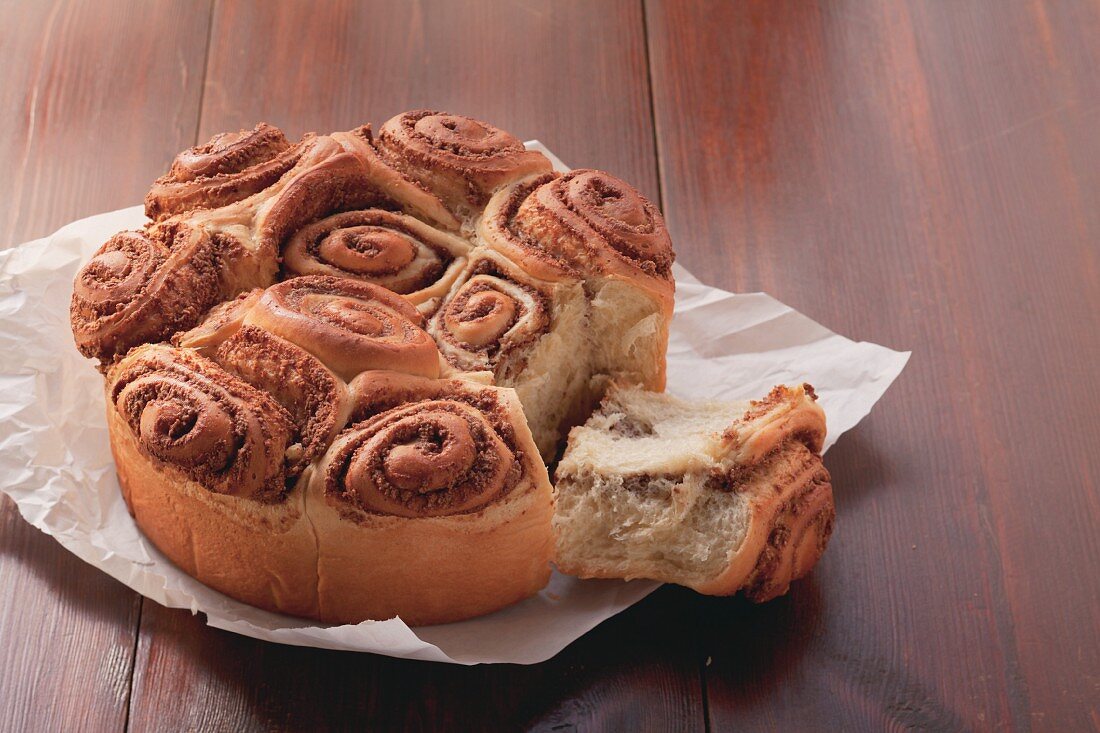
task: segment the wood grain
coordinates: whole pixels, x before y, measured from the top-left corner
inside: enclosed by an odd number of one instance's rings
[[[72,219],[136,203],[159,170],[160,157],[191,142],[194,135],[209,16],[205,3],[129,2],[113,0],[92,5],[76,3],[4,3],[0,10],[0,104],[7,113],[0,115],[0,166],[6,173],[0,177],[0,248],[46,234]],[[122,730],[126,720],[140,597],[117,582],[90,567],[21,519],[13,503],[0,497],[0,644],[0,730]]]
[[[524,138],[539,137],[568,162],[603,167],[621,174],[655,197],[657,186],[641,7],[637,2],[469,3],[293,3],[272,14],[264,3],[221,3],[215,9],[200,136],[252,126],[260,118],[281,126],[290,134],[348,128],[370,121],[376,125],[404,109],[431,106],[481,117]],[[265,730],[381,729],[386,730],[702,730],[703,708],[694,626],[677,624],[684,593],[667,590],[581,640],[553,661],[536,667],[464,668],[276,646],[211,630],[186,613],[145,603],[137,657],[131,722],[134,729]],[[653,639],[652,628],[673,630]]]
[[[375,129],[388,118],[406,110],[427,107],[473,116],[493,123],[524,139],[539,138],[567,162],[604,168],[634,182],[646,195],[657,195],[642,15],[638,3],[626,0],[601,3],[536,1],[505,3],[486,1],[457,3],[437,0],[417,3],[363,2],[293,3],[273,14],[264,2],[219,3],[214,18],[200,137],[252,126],[258,118],[282,126],[288,134],[347,129],[370,121]]]
[[[151,182],[165,170],[165,161],[194,140],[209,21],[209,2],[111,0],[93,5],[77,2],[5,3],[5,21],[0,32],[0,101],[7,113],[0,117],[0,165],[6,173],[0,179],[0,196],[6,203],[0,214],[0,243],[6,246],[47,234],[73,219],[140,203]]]
[[[267,644],[206,628],[198,618],[141,599],[21,521],[9,500],[0,506],[0,730],[310,730],[373,729],[541,730],[1100,729],[1100,457],[1100,383],[1100,96],[1100,6],[1086,0],[966,0],[950,3],[621,1],[287,3],[110,1],[102,4],[3,2],[0,35],[1,132],[0,247],[46,233],[74,218],[135,203],[178,151],[213,134],[267,120],[294,134],[379,123],[401,110],[428,105],[485,118],[525,138],[539,137],[570,163],[610,169],[663,203],[682,263],[710,283],[739,290],[765,290],[846,335],[915,351],[909,368],[875,412],[826,457],[837,488],[839,524],[821,566],[786,598],[761,606],[666,587],[540,666],[462,668]]]
[[[696,651],[693,623],[685,623],[684,609],[692,601],[683,589],[666,589],[611,620],[546,663],[534,666],[505,665],[461,667],[270,644],[211,629],[187,613],[144,610],[131,721],[133,730],[351,730],[468,731],[525,730],[686,731],[703,729],[703,710],[698,671],[693,662]]]
[[[915,351],[909,369],[874,414],[827,457],[837,486],[838,520],[834,541],[812,581],[774,605],[754,609],[736,601],[714,601],[714,619],[727,607],[738,622],[707,629],[707,694],[714,729],[896,728],[1080,730],[1100,726],[1100,547],[1097,497],[1100,387],[1091,375],[1100,352],[1100,206],[1100,85],[1096,73],[1100,9],[1095,3],[989,2],[954,3],[647,2],[656,127],[666,209],[683,264],[739,291],[763,289],[844,333]]]

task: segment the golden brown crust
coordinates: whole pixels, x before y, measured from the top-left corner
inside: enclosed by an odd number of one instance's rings
[[[749,409],[720,436],[718,449],[726,461],[723,490],[744,491],[751,485],[753,493],[749,498],[751,515],[744,541],[731,555],[726,569],[716,577],[692,586],[701,593],[728,595],[741,590],[753,601],[765,601],[786,593],[790,583],[808,573],[819,559],[831,534],[835,513],[830,477],[819,456],[826,433],[825,416],[809,383],[796,386],[777,385],[764,399],[751,402]]]
[[[295,488],[278,504],[262,504],[251,499],[212,492],[180,470],[150,457],[108,398],[107,423],[121,490],[132,515],[145,536],[174,563],[202,583],[248,604],[274,612],[317,618],[317,544],[304,510],[304,487]]]
[[[306,135],[294,149],[294,163],[274,181],[248,196],[211,208],[190,210],[176,217],[192,225],[206,229],[218,243],[227,294],[234,294],[244,289],[271,284],[277,271],[281,248],[291,236],[309,223],[338,211],[379,206],[391,209],[399,204],[389,197],[386,180],[378,180],[359,155],[341,142],[343,132],[329,136]]]
[[[576,280],[580,275],[580,271],[566,260],[564,253],[553,238],[542,239],[530,235],[517,224],[516,218],[522,205],[534,191],[558,178],[559,174],[551,172],[533,175],[505,187],[493,195],[478,223],[477,232],[480,243],[503,255],[534,277],[550,282]]]
[[[378,146],[387,163],[399,169],[437,195],[452,212],[456,212],[460,218],[468,219],[485,206],[493,192],[511,182],[537,172],[549,172],[552,166],[549,160],[539,152],[526,150],[521,141],[505,131],[469,117],[430,110],[415,110],[398,115],[384,123],[379,133]]]
[[[332,137],[337,140],[346,151],[355,156],[373,187],[382,192],[386,198],[404,211],[432,223],[445,231],[457,231],[462,224],[436,195],[398,169],[385,161],[368,124],[347,132],[333,133]]]
[[[820,454],[826,434],[826,424],[824,411],[817,403],[817,398],[811,385],[803,384],[796,386],[778,385],[762,400],[751,401],[749,410],[727,429],[721,436],[720,449],[735,451],[735,460],[744,466],[759,462],[785,440],[792,436],[805,443],[813,453]]]
[[[414,624],[444,623],[495,610],[536,593],[548,581],[551,537],[552,489],[513,392],[460,380],[433,380],[385,372],[366,372],[353,381],[351,392],[357,396],[357,414],[375,415],[343,431],[326,454],[312,478],[306,504],[318,537],[321,617],[332,622],[399,616]]]
[[[830,475],[819,458],[800,443],[792,447],[794,467],[789,479],[781,482],[782,491],[780,497],[770,498],[754,507],[755,514],[743,550],[745,557],[750,557],[760,547],[756,562],[746,579],[738,583],[748,598],[755,602],[765,602],[786,593],[791,582],[805,576],[815,565],[823,553],[832,531],[835,515]],[[713,580],[714,588],[721,588],[725,577]]]
[[[449,623],[490,613],[533,596],[547,584],[550,574],[552,498],[549,482],[536,491],[524,492],[508,502],[492,504],[478,513],[410,519],[392,516],[373,516],[361,524],[347,520],[339,509],[328,504],[320,493],[314,478],[307,496],[308,511],[319,538],[319,620],[331,623],[356,623],[365,619],[383,620],[398,616],[412,626]]]
[[[180,225],[155,227],[145,232],[123,232],[111,238],[77,274],[70,309],[70,317],[76,344],[85,356],[99,359],[105,367],[139,343],[164,339],[179,329],[192,326],[219,297],[219,266],[212,239],[201,229]]]
[[[822,554],[832,531],[835,514],[830,476],[820,458],[826,432],[825,415],[810,384],[794,386],[777,385],[764,399],[752,402],[744,415],[724,432],[720,441],[723,451],[731,452],[735,468],[730,474],[734,491],[756,473],[767,477],[752,483],[768,488],[750,498],[751,516],[749,527],[743,542],[720,575],[696,587],[699,592],[726,596],[742,589],[750,600],[762,602],[786,593],[791,582],[808,574]]]
[[[674,286],[671,271],[674,253],[663,217],[658,209],[629,184],[602,171],[578,169],[536,187],[521,203],[512,219],[515,234],[538,242],[567,262],[589,274],[622,278],[650,292],[670,309]]]
[[[394,293],[371,283],[327,276],[301,276],[269,287],[245,317],[245,322],[262,328],[296,344],[320,359],[339,376],[347,380],[366,369],[387,368],[432,377],[439,374],[439,354],[435,343],[423,329],[423,317],[412,305]]]
[[[445,294],[464,265],[470,248],[465,240],[438,230],[409,216],[379,209],[367,209],[335,214],[308,225],[293,235],[283,250],[283,271],[289,276],[313,274],[353,278],[376,284],[403,295],[415,305],[437,301]]]
[[[465,400],[451,398],[421,401],[397,407],[344,431],[326,460],[324,493],[368,513],[407,517],[433,517],[472,512],[500,498],[509,491],[522,476],[523,465],[488,416]]]
[[[146,215],[154,221],[193,210],[218,208],[246,198],[272,185],[295,165],[302,152],[302,144],[292,146],[278,128],[261,122],[255,128],[234,133],[220,133],[202,145],[191,148],[177,155],[169,172],[156,181],[145,199]]]
[[[391,204],[384,192],[375,185],[357,157],[348,151],[333,136],[322,136],[314,139],[308,151],[304,153],[298,165],[287,174],[285,184],[264,201],[257,211],[256,231],[259,240],[272,246],[277,253],[290,236],[308,223],[339,210],[386,205]]]
[[[276,502],[284,497],[288,475],[284,461],[295,431],[288,414],[270,395],[232,376],[215,363],[189,351],[161,345],[147,345],[134,350],[108,373],[108,400],[133,435],[138,448],[155,463],[173,468],[210,491],[265,502]]]
[[[195,326],[201,314],[221,299],[275,281],[281,242],[307,223],[341,208],[389,203],[381,191],[373,186],[358,158],[330,137],[308,135],[292,150],[278,151],[276,131],[260,126],[251,134],[218,138],[205,146],[182,154],[170,176],[194,178],[182,182],[196,190],[175,199],[161,197],[154,213],[162,220],[142,233],[123,233],[110,240],[77,277],[71,309],[74,336],[83,353],[108,363],[133,345],[167,339],[176,331]],[[166,219],[167,213],[182,212]]]

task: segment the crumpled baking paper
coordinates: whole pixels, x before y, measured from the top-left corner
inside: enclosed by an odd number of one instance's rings
[[[204,613],[210,626],[278,643],[377,653],[397,657],[457,663],[535,663],[548,659],[602,621],[629,607],[659,587],[654,581],[583,581],[555,572],[548,587],[535,597],[488,616],[452,624],[412,629],[399,619],[330,627],[253,608],[206,587],[179,570],[145,539],[128,513],[120,493],[109,448],[100,375],[74,348],[67,313],[74,274],[101,243],[120,230],[141,228],[145,218],[138,206],[73,222],[52,235],[0,253],[0,489],[14,500],[24,518],[82,559],[159,604]],[[774,384],[810,382],[815,388],[829,420],[827,447],[864,417],[903,368],[910,354],[839,336],[765,294],[734,294],[706,286],[677,265],[676,304],[668,354],[668,390],[683,397],[740,399],[764,396]],[[537,140],[527,146],[549,153]]]

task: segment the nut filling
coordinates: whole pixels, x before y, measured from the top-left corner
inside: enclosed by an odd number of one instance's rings
[[[368,513],[408,517],[431,517],[474,512],[507,494],[523,478],[523,453],[515,448],[512,431],[499,430],[493,423],[506,421],[504,415],[484,412],[471,404],[475,400],[460,397],[432,399],[393,408],[348,429],[338,438],[325,475],[325,493]]]

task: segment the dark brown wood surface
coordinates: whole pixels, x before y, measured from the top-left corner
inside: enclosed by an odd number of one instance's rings
[[[783,599],[761,606],[666,587],[540,666],[463,668],[267,644],[207,628],[190,614],[144,601],[25,524],[7,499],[0,511],[0,730],[318,730],[341,729],[571,730],[1100,729],[1100,221],[1100,4],[1087,0],[918,2],[379,2],[367,3],[111,2],[4,4],[0,37],[0,164],[2,246],[48,233],[70,219],[135,203],[178,150],[218,132],[269,120],[293,134],[380,122],[400,110],[427,105],[480,116],[527,138],[538,136],[569,163],[610,169],[663,204],[682,263],[710,283],[737,290],[764,290],[846,335],[915,351],[912,362],[874,413],[829,453],[840,515],[832,544],[815,573]]]

